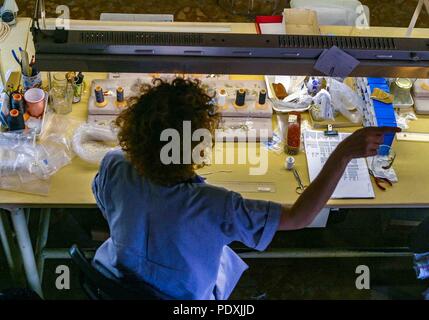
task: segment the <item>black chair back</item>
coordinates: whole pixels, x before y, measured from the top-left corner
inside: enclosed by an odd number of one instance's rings
[[[108,277],[94,267],[86,258],[77,245],[73,245],[69,250],[70,257],[80,271],[80,280],[82,288],[89,298],[93,300],[160,300],[173,299],[163,294],[148,284],[139,282],[138,289],[123,284],[119,279],[115,279],[112,277]]]

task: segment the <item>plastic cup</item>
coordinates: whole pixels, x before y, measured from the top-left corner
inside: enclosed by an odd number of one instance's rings
[[[45,105],[45,94],[44,90],[37,88],[34,88],[27,90],[24,95],[24,98],[27,104],[27,111],[31,116],[35,117],[39,117],[43,114]]]

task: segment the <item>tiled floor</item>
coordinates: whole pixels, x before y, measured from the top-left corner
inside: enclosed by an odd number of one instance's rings
[[[365,299],[410,298],[419,299],[425,288],[423,283],[417,281],[412,266],[412,258],[348,258],[322,259],[293,259],[247,260],[250,268],[244,275],[233,294],[231,299],[247,299],[259,297],[270,299]],[[396,215],[400,217],[415,215],[421,218],[427,214],[425,210],[403,211],[368,210],[362,211],[342,212],[331,216],[328,228],[278,233],[271,245],[272,248],[287,247],[310,248],[329,248],[406,246],[408,235],[412,228],[407,227],[395,227],[388,224],[387,216]],[[97,247],[100,243],[91,239],[91,230],[105,228],[101,215],[93,210],[53,211],[48,247],[68,247],[75,242],[84,248]],[[47,299],[84,299],[85,297],[78,283],[78,273],[68,260],[47,260],[44,276],[44,288]],[[60,290],[55,289],[56,266],[63,264],[71,266],[71,290]],[[358,265],[368,265],[371,273],[371,290],[357,290],[355,285],[356,275],[355,271]],[[3,254],[0,250],[0,290],[15,285],[11,282]],[[34,234],[37,223],[32,218],[30,226]],[[240,246],[234,245],[237,250]]]

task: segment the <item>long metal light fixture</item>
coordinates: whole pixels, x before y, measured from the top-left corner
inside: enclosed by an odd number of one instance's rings
[[[36,51],[36,56],[40,70],[49,71],[60,71],[75,70],[99,72],[153,72],[170,73],[174,72],[197,73],[296,75],[321,75],[313,67],[323,50],[337,46],[361,62],[350,76],[358,76],[429,78],[429,39],[423,38],[358,37],[344,36],[266,35],[158,32],[89,31],[81,30],[42,30],[33,26],[33,35]]]

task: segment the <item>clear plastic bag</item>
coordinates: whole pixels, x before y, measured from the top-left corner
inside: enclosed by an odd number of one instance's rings
[[[0,148],[7,150],[12,150],[18,152],[29,152],[34,156],[34,148],[36,141],[36,135],[35,131],[31,130],[21,130],[23,131],[4,132],[0,132]]]
[[[49,191],[49,177],[44,177],[36,159],[37,155],[37,146],[31,143],[15,144],[13,149],[9,147],[14,139],[10,141],[4,140],[0,141],[0,188],[19,192],[39,194],[40,195],[46,195]]]
[[[118,148],[117,132],[111,127],[85,123],[76,129],[73,136],[72,143],[73,150],[79,158],[87,162],[94,164],[99,164],[107,152]]]
[[[71,148],[71,133],[76,122],[71,119],[51,114],[44,120],[48,122],[42,135],[36,140],[37,136],[35,130],[28,130],[0,133],[0,188],[20,192],[42,195],[48,195],[50,184],[50,177],[63,167],[70,163],[74,155]]]
[[[401,113],[396,113],[395,111],[395,115],[397,126],[403,130],[407,130],[409,127],[409,123],[410,121],[414,121],[418,119],[414,112],[410,111],[411,112]]]
[[[331,99],[334,109],[341,113],[346,118],[353,123],[358,123],[362,122],[363,111],[365,106],[362,98],[347,85],[335,79],[329,79],[329,91],[331,95]]]
[[[335,120],[335,111],[332,105],[332,101],[330,93],[324,89],[321,89],[315,96],[313,99],[313,103],[314,103],[313,107],[311,108],[311,112],[313,117],[316,121],[331,120]]]

